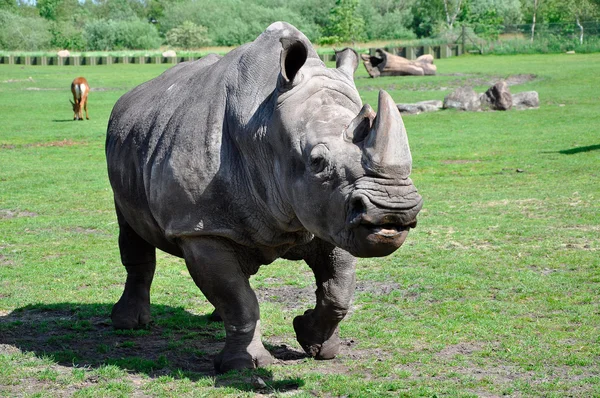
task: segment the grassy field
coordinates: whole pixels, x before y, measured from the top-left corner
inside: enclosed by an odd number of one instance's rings
[[[583,397],[600,396],[600,83],[599,76],[600,54],[578,55],[460,57],[437,61],[439,76],[369,79],[361,65],[355,79],[364,101],[375,105],[379,88],[387,89],[398,103],[442,98],[455,87],[472,84],[480,93],[500,78],[516,77],[525,83],[510,87],[512,92],[538,90],[542,107],[527,111],[463,113],[450,111],[404,117],[413,153],[413,180],[426,201],[418,223],[403,248],[388,258],[359,260],[357,289],[351,314],[340,324],[343,348],[338,359],[317,362],[302,355],[291,324],[293,317],[313,305],[314,280],[305,264],[282,261],[263,267],[251,280],[260,299],[264,343],[278,359],[274,365],[257,371],[214,375],[211,358],[224,345],[223,325],[207,321],[212,308],[193,283],[182,261],[161,253],[152,292],[154,323],[146,330],[119,333],[110,328],[110,307],[120,296],[125,276],[116,247],[117,228],[105,166],[103,145],[107,121],[113,104],[125,91],[161,73],[167,65],[137,65],[42,67],[0,66],[0,396],[173,396],[280,396],[317,397],[446,396]],[[90,121],[74,122],[68,99],[71,79],[84,74],[93,89],[89,99]]]

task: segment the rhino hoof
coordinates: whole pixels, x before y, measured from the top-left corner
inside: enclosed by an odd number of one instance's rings
[[[217,355],[214,360],[214,366],[217,373],[225,373],[231,370],[253,369],[267,366],[273,363],[273,358],[267,351],[265,350],[255,355],[252,355],[246,352],[240,354],[229,356],[222,352]]]
[[[135,306],[126,306],[119,302],[113,306],[111,316],[112,324],[115,329],[136,329],[145,328],[150,322],[150,310],[144,306],[139,307]]]
[[[294,329],[296,333],[297,340],[307,354],[318,360],[326,360],[335,358],[339,352],[341,341],[339,337],[339,327],[335,328],[329,337],[326,337],[325,333],[315,327],[311,315],[311,311],[307,311],[304,315],[295,317],[293,323]]]

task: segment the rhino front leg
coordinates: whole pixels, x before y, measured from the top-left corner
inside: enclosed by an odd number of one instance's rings
[[[339,323],[346,315],[351,304],[355,288],[355,270],[356,260],[352,255],[341,249],[319,240],[315,239],[303,256],[315,275],[317,287],[316,294],[316,305],[314,309],[308,310],[302,315],[295,318],[293,323],[298,341],[307,353],[317,359],[330,359],[335,357],[340,350]]]
[[[238,369],[262,367],[272,363],[273,359],[269,352],[265,349],[261,340],[259,305],[255,294],[250,286],[248,275],[244,274],[239,255],[232,246],[225,241],[214,239],[190,239],[182,239],[181,245],[188,269],[196,284],[215,308],[218,315],[222,318],[226,332],[226,341],[225,346],[215,359],[215,368],[217,372],[225,372],[232,369]]]
[[[119,235],[119,246],[122,264],[126,267],[127,275],[124,291],[120,299],[113,307],[111,317],[114,327],[118,329],[133,329],[146,326],[150,321],[150,289],[156,267],[156,249],[140,237],[127,223],[117,208],[117,216],[120,230]]]

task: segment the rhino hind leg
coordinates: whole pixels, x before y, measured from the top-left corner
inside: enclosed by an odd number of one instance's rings
[[[303,315],[295,317],[293,324],[297,339],[307,354],[317,359],[332,359],[340,352],[339,323],[346,315],[350,307],[355,287],[355,269],[356,259],[348,253],[327,243],[315,239],[311,245],[311,249],[307,250],[304,259],[313,271],[317,284],[315,308],[307,310]]]
[[[113,326],[117,329],[133,329],[142,328],[148,325],[150,321],[150,289],[156,267],[156,249],[140,237],[129,225],[124,219],[117,207],[117,215],[120,229],[119,238],[119,247],[121,255],[121,260],[127,271],[127,276],[123,293],[120,299],[113,307],[111,315]]]
[[[214,359],[215,370],[220,374],[234,369],[250,369],[267,366],[273,362],[273,357],[265,348],[261,340],[259,307],[257,298],[249,283],[249,276],[244,274],[240,260],[240,256],[230,244],[223,240],[206,238],[198,239],[190,238],[183,238],[180,243],[188,269],[194,281],[205,296],[215,308],[214,314],[223,320],[226,333],[226,339],[224,349]]]

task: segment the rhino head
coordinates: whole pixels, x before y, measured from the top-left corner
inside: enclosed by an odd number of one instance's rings
[[[327,68],[317,57],[307,55],[311,49],[301,40],[296,41],[282,40],[281,70],[277,90],[278,96],[271,129],[278,131],[277,136],[285,150],[281,158],[275,160],[280,189],[301,226],[316,236],[341,248],[358,257],[374,257],[389,255],[402,245],[410,229],[416,226],[416,217],[422,206],[422,199],[410,178],[412,160],[405,128],[400,114],[390,95],[384,91],[379,91],[378,114],[368,105],[363,106],[352,77],[358,65],[358,54],[349,48],[337,54],[336,68]]]

